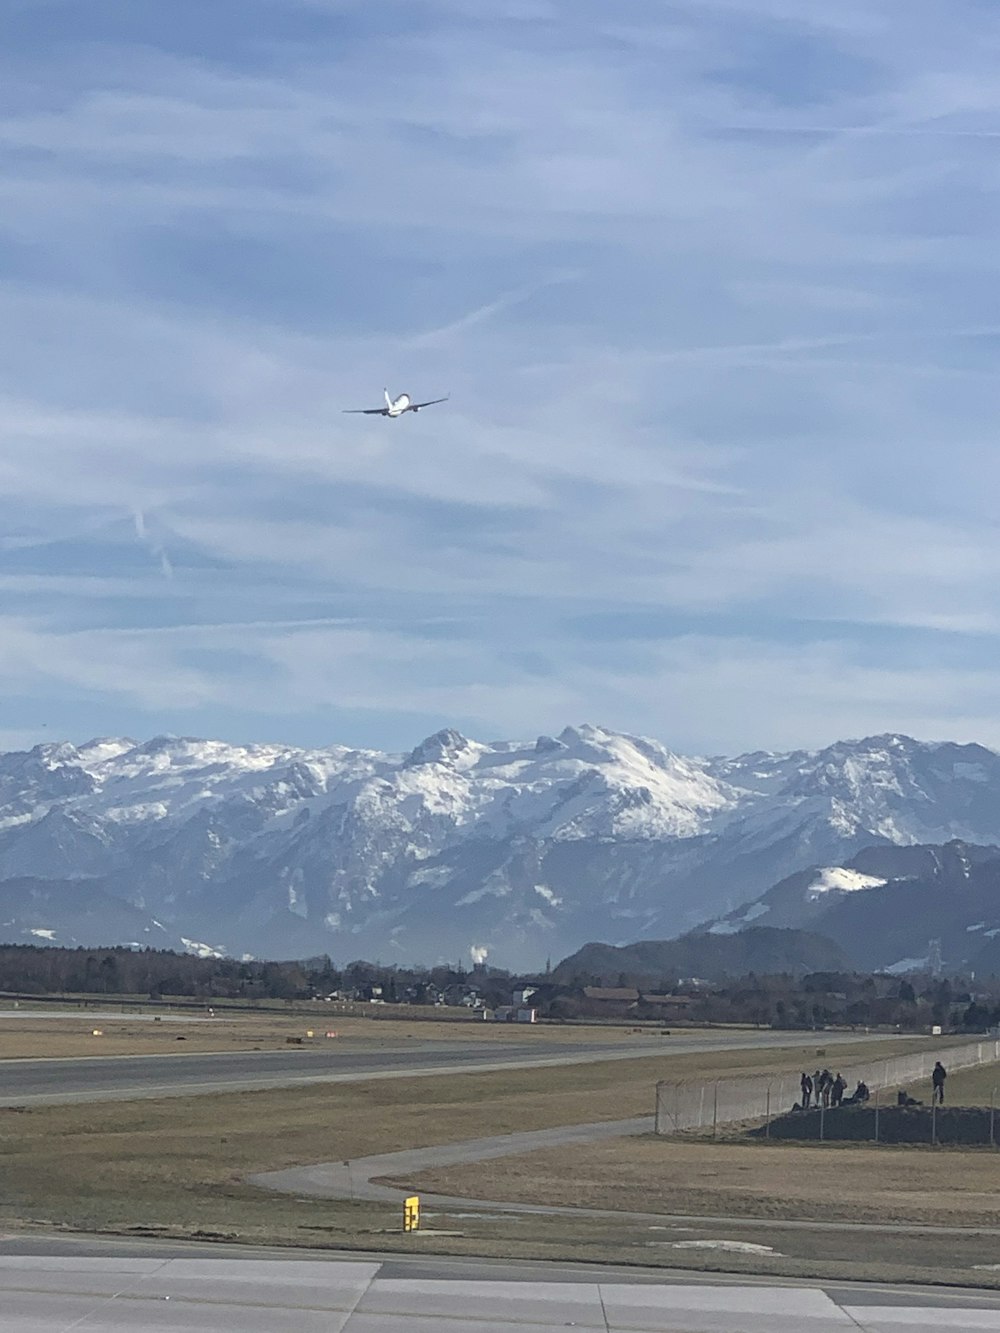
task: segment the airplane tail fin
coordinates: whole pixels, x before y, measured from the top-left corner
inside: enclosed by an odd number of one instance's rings
[[[383,389],[385,402],[387,407],[392,407],[392,400],[388,392],[387,387]]]

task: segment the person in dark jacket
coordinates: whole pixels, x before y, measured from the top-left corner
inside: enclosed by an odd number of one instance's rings
[[[860,1079],[849,1101],[851,1104],[862,1104],[866,1102],[870,1099],[870,1091],[867,1085]]]
[[[932,1074],[932,1083],[933,1087],[932,1102],[936,1102],[940,1104],[944,1104],[944,1088],[947,1072],[944,1066],[938,1060],[935,1064]]]
[[[831,1106],[836,1107],[841,1105],[844,1093],[847,1087],[846,1079],[838,1072],[831,1085]]]
[[[833,1078],[828,1069],[825,1068],[821,1071],[819,1084],[821,1103],[824,1108],[829,1107],[830,1102],[830,1098],[833,1082]]]
[[[803,1072],[800,1079],[801,1095],[801,1105],[804,1111],[810,1109],[811,1096],[813,1089],[813,1081],[807,1072]]]

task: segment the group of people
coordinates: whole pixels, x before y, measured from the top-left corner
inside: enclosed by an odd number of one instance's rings
[[[847,1099],[844,1095],[847,1089],[847,1082],[839,1072],[834,1076],[826,1068],[816,1071],[814,1075],[803,1072],[800,1079],[801,1095],[801,1108],[806,1111],[812,1107],[837,1107],[842,1105],[859,1104],[869,1100],[870,1092],[866,1084],[859,1080],[853,1094]]]
[[[801,1098],[799,1105],[802,1110],[862,1104],[870,1099],[870,1090],[864,1082],[859,1080],[853,1094],[845,1099],[847,1083],[839,1072],[834,1077],[826,1068],[816,1071],[813,1076],[803,1071],[800,1078]],[[948,1072],[939,1060],[932,1071],[933,1102],[944,1104],[944,1087]],[[920,1105],[903,1092],[899,1096],[899,1105]]]

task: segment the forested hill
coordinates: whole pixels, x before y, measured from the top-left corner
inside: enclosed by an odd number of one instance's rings
[[[840,971],[850,967],[842,949],[824,936],[798,930],[769,928],[749,928],[735,935],[692,934],[673,940],[644,941],[620,947],[591,942],[558,964],[551,979],[561,984],[638,985],[669,988],[683,978],[701,978],[713,981],[753,974],[786,973],[797,976],[816,971]]]

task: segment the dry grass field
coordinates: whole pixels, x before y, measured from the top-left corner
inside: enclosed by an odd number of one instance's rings
[[[960,1234],[922,1238],[892,1226],[873,1239],[853,1232],[788,1232],[779,1222],[652,1225],[649,1220],[429,1211],[419,1237],[403,1237],[394,1207],[276,1195],[247,1185],[246,1176],[258,1171],[587,1120],[615,1119],[651,1111],[653,1085],[668,1063],[673,1077],[708,1078],[718,1074],[796,1068],[805,1056],[796,1049],[718,1052],[435,1078],[304,1087],[290,1090],[0,1111],[0,1227],[63,1229],[372,1250],[408,1249],[516,1257],[543,1257],[779,1273],[789,1276],[854,1276],[900,1281],[941,1277],[990,1285],[997,1276],[973,1266],[995,1260],[996,1237]],[[992,1202],[975,1198],[997,1185],[995,1158],[975,1153],[969,1173],[960,1154],[886,1150],[884,1177],[870,1178],[866,1193],[842,1149],[755,1148],[643,1140],[567,1150],[560,1159],[532,1153],[531,1168],[543,1190],[570,1203],[627,1207],[623,1187],[631,1178],[651,1211],[787,1215],[833,1216],[840,1206],[915,1220],[933,1215],[930,1200],[939,1200],[940,1216],[955,1221],[991,1216]],[[510,1159],[471,1168],[463,1182],[435,1172],[437,1186],[501,1198],[529,1188],[522,1162]],[[672,1248],[675,1243],[701,1235],[747,1239],[775,1246],[773,1260]],[[624,1154],[643,1153],[628,1170]],[[939,1175],[926,1176],[923,1163],[932,1162]]]
[[[989,1106],[994,1096],[996,1106],[1000,1107],[1000,1065],[990,1064],[970,1069],[950,1072],[946,1081],[946,1100],[949,1105],[962,1106]],[[910,1095],[929,1103],[932,1090],[929,1079],[909,1088]]]
[[[905,1147],[746,1143],[640,1138],[553,1149],[461,1167],[424,1172],[399,1184],[421,1191],[509,1202],[537,1203],[676,1215],[823,1221],[1000,1227],[1000,1155],[989,1149],[958,1150]]]
[[[540,1054],[558,1054],[560,1047],[579,1044],[640,1047],[648,1043],[651,1052],[670,1052],[671,1036],[656,1027],[626,1027],[603,1024],[496,1024],[451,1011],[439,1018],[388,1016],[386,1008],[371,1015],[343,1014],[334,1005],[284,1012],[280,1009],[219,1009],[211,1018],[206,1009],[197,1012],[156,1010],[117,1012],[115,1004],[91,1000],[86,1009],[53,1010],[0,1004],[0,1062],[6,1059],[239,1052],[283,1049],[293,1037],[310,1046],[329,1046],[332,1042],[356,1050],[402,1049],[409,1043],[474,1043],[483,1045],[537,1047]],[[767,1063],[764,1068],[791,1069],[800,1061],[814,1061],[823,1036],[803,1035],[799,1045],[785,1049],[792,1054],[777,1065]],[[914,1049],[912,1037],[866,1045],[862,1036],[859,1047],[886,1056]],[[718,1073],[732,1071],[731,1054],[736,1054],[738,1067],[755,1070],[752,1051],[744,1054],[719,1052]],[[721,1030],[675,1029],[673,1035],[684,1040],[725,1035]],[[674,1064],[657,1077],[674,1076]],[[847,1060],[847,1048],[836,1047],[837,1053]]]
[[[431,1078],[400,1079],[172,1099],[0,1109],[0,1217],[45,1218],[85,1228],[97,1222],[140,1226],[168,1213],[177,1222],[190,1214],[224,1228],[253,1214],[262,1226],[283,1207],[282,1201],[241,1184],[253,1172],[511,1132],[652,1113],[654,1084],[667,1066],[678,1077],[796,1068],[803,1055],[796,1049],[713,1052]]]
[[[105,1017],[103,1011],[90,1015],[66,1015],[38,1017],[8,1017],[0,1012],[0,1060],[32,1058],[72,1058],[92,1056],[144,1055],[277,1049],[285,1045],[287,1035],[303,1035],[307,1027],[300,1021],[263,1016],[257,1020],[246,1018],[180,1018],[153,1022],[126,1016]],[[318,1039],[325,1041],[325,1028],[317,1029]],[[99,1030],[100,1036],[92,1035],[95,1028]]]
[[[252,1172],[531,1128],[541,1128],[588,1119],[612,1119],[650,1111],[653,1083],[662,1069],[662,1059],[640,1060],[435,1078],[402,1079],[234,1094],[68,1106],[36,1106],[21,1111],[0,1109],[0,1221],[46,1221],[79,1229],[169,1227],[190,1234],[204,1230],[276,1237],[312,1224],[344,1208],[317,1202],[301,1203],[246,1186],[243,1179]]]
[[[535,1025],[492,1024],[470,1019],[408,1021],[402,1018],[374,1019],[327,1011],[285,1014],[272,1011],[221,1011],[211,1018],[206,1014],[117,1014],[112,1007],[94,1004],[90,1011],[59,1013],[0,1009],[0,1060],[9,1059],[271,1050],[286,1046],[288,1037],[300,1037],[306,1045],[327,1045],[326,1031],[335,1031],[339,1042],[368,1050],[399,1048],[408,1042],[510,1044],[552,1047],[581,1042],[613,1045],[643,1040],[642,1035],[621,1028]],[[651,1049],[668,1039],[648,1029]]]
[[[773,1218],[823,1221],[1000,1227],[1000,1152],[985,1148],[748,1141],[736,1130],[717,1143],[703,1136],[633,1138],[543,1151],[461,1167],[427,1171],[399,1184],[428,1192],[510,1202],[703,1216]],[[948,1105],[989,1106],[991,1095],[1000,1098],[1000,1065],[989,1065],[949,1074],[947,1092]],[[910,1094],[930,1102],[930,1080],[909,1086]]]

